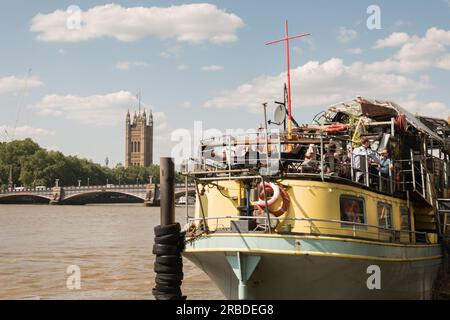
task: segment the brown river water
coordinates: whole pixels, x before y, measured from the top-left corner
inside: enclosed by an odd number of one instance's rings
[[[154,225],[159,224],[159,208],[148,208],[135,204],[127,205],[52,206],[44,205],[0,205],[0,299],[153,299],[151,290],[154,286],[155,275],[153,271],[154,257],[152,253]],[[183,293],[190,299],[224,299],[222,294],[207,276],[186,259],[184,259],[184,270],[185,278],[182,288]],[[80,266],[81,276],[81,290],[71,290],[67,288],[66,282],[69,276],[66,269],[71,265]],[[176,211],[177,219],[183,226],[185,222],[185,207],[177,207]],[[193,215],[192,207],[189,214]]]

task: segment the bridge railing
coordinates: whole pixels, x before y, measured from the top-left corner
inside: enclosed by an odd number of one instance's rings
[[[21,193],[38,192],[51,192],[52,190],[52,188],[23,188],[25,189],[16,190],[18,189],[8,190],[0,190],[0,194],[13,193]]]
[[[103,185],[81,186],[74,186],[60,187],[67,191],[82,190],[97,190],[101,189],[112,190],[117,189],[115,190],[132,189],[145,189],[149,184],[122,184],[120,185]],[[15,193],[31,193],[29,192],[39,193],[52,192],[52,188],[43,188],[29,187],[31,188],[26,188],[18,190],[17,189],[9,190],[0,190],[0,194]],[[177,189],[183,189],[187,186],[184,184],[176,184],[175,187]],[[195,184],[188,184],[189,189],[195,188]]]
[[[136,184],[132,185],[122,184],[120,185],[102,185],[82,186],[71,186],[63,187],[63,189],[70,190],[88,190],[95,189],[93,190],[104,189],[127,189],[146,188],[148,184]]]

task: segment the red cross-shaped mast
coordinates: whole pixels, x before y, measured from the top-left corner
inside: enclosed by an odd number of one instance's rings
[[[304,37],[310,35],[310,33],[306,33],[290,37],[289,38],[288,20],[286,20],[285,23],[285,38],[284,38],[266,43],[266,45],[269,45],[282,42],[284,41],[286,45],[286,53],[287,75],[287,79],[288,101],[288,114],[289,118],[288,125],[288,131],[289,135],[291,134],[292,130],[292,115],[291,92],[290,69],[290,54],[289,41],[293,39]]]

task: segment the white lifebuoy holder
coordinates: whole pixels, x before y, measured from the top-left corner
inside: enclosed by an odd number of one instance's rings
[[[263,193],[262,189],[264,185],[264,188],[268,187],[272,189],[272,193],[273,193],[271,197],[267,197],[267,203],[269,207],[274,204],[275,204],[278,199],[280,195],[280,187],[277,185],[273,183],[264,182],[264,184],[261,182],[258,186],[258,191],[259,199],[260,199],[257,203],[257,205],[264,208],[266,206],[266,202],[265,202]]]

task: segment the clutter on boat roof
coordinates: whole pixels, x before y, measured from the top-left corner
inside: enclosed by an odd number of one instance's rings
[[[414,115],[394,102],[369,99],[361,97],[358,97],[349,101],[337,103],[331,106],[325,111],[316,116],[312,124],[305,127],[310,130],[315,128],[335,133],[348,130],[353,131],[358,131],[362,125],[374,127],[379,126],[394,125],[401,131],[407,132],[409,130],[413,133],[418,131],[429,136],[438,142],[443,143],[449,143],[450,131],[450,126],[446,120]],[[339,126],[336,124],[345,124],[349,126]]]

